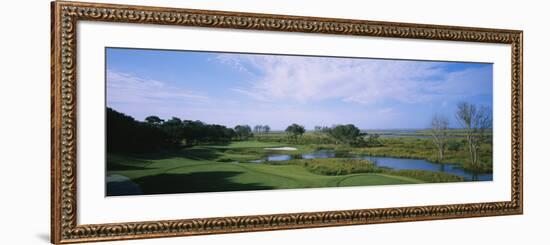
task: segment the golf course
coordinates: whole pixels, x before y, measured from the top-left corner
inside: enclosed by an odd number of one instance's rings
[[[245,162],[252,159],[258,154],[272,152],[263,148],[281,147],[281,145],[250,141],[232,143],[226,146],[203,146],[184,149],[166,156],[144,155],[140,157],[131,157],[116,155],[108,155],[109,175],[123,175],[138,185],[143,193],[149,194],[202,192],[279,189],[375,185],[423,183],[424,181],[407,177],[395,176],[379,173],[358,173],[332,176],[313,173],[302,166],[291,164],[262,164]],[[115,195],[126,190],[112,190],[110,194]],[[234,163],[228,159],[235,159]]]
[[[425,159],[433,158],[434,149],[429,138],[407,136],[378,139],[380,145],[373,147],[355,147],[327,143],[307,144],[302,142],[319,141],[320,135],[313,132],[306,132],[296,141],[289,139],[285,132],[272,132],[242,140],[237,140],[219,144],[201,144],[188,147],[182,146],[175,149],[152,153],[107,153],[107,196],[180,193],[284,189],[382,185],[457,182],[469,180],[471,173],[461,168],[460,159],[468,159],[463,151],[450,152],[447,163],[435,163]],[[490,147],[486,144],[482,155],[485,159],[490,159]],[[386,167],[376,161],[385,162],[389,159],[399,165]],[[422,165],[413,165],[420,160]],[[493,177],[489,174],[482,176]]]
[[[451,183],[493,180],[493,64],[489,63],[327,56],[292,54],[122,48],[108,47],[105,52],[105,143],[105,196],[113,196],[316,188]]]

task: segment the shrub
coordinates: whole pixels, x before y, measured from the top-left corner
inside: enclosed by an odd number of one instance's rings
[[[327,158],[323,159],[319,158],[320,159],[302,159],[292,160],[288,161],[276,162],[276,164],[291,164],[300,165],[306,168],[310,172],[319,174],[324,175],[344,175],[356,173],[371,173],[380,172],[382,171],[378,168],[371,162],[367,160],[359,159],[331,158]]]
[[[452,151],[456,151],[460,150],[463,145],[464,144],[460,141],[452,140],[453,141],[449,141],[448,146],[448,150]]]

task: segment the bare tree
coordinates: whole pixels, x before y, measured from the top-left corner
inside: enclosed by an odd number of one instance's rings
[[[480,165],[478,157],[478,153],[483,142],[486,136],[487,131],[492,128],[492,115],[490,110],[486,107],[473,105],[466,102],[462,102],[458,104],[458,109],[456,115],[458,121],[464,129],[470,157],[471,168],[479,169]]]
[[[438,161],[440,162],[443,160],[448,140],[448,131],[449,121],[446,117],[439,115],[433,115],[431,123],[431,130],[430,132],[433,138],[433,142],[436,146],[438,150]]]

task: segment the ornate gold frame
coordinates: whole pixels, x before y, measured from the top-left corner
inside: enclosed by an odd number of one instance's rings
[[[503,215],[523,214],[523,182],[522,171],[523,153],[522,56],[523,31],[417,24],[278,15],[153,7],[56,1],[51,4],[52,27],[51,54],[51,243],[67,243],[148,238],[288,229],[413,221]],[[227,217],[85,225],[77,225],[77,206],[76,154],[77,70],[77,21],[118,22],[259,30],[385,37],[496,43],[511,44],[511,81],[512,87],[511,120],[512,124],[511,201],[424,206],[297,213],[257,215],[251,216]]]

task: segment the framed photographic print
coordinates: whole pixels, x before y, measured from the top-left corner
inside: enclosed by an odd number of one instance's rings
[[[522,31],[343,19],[57,1],[52,3],[52,212],[51,243],[67,243],[366,224],[518,214],[522,214]]]

